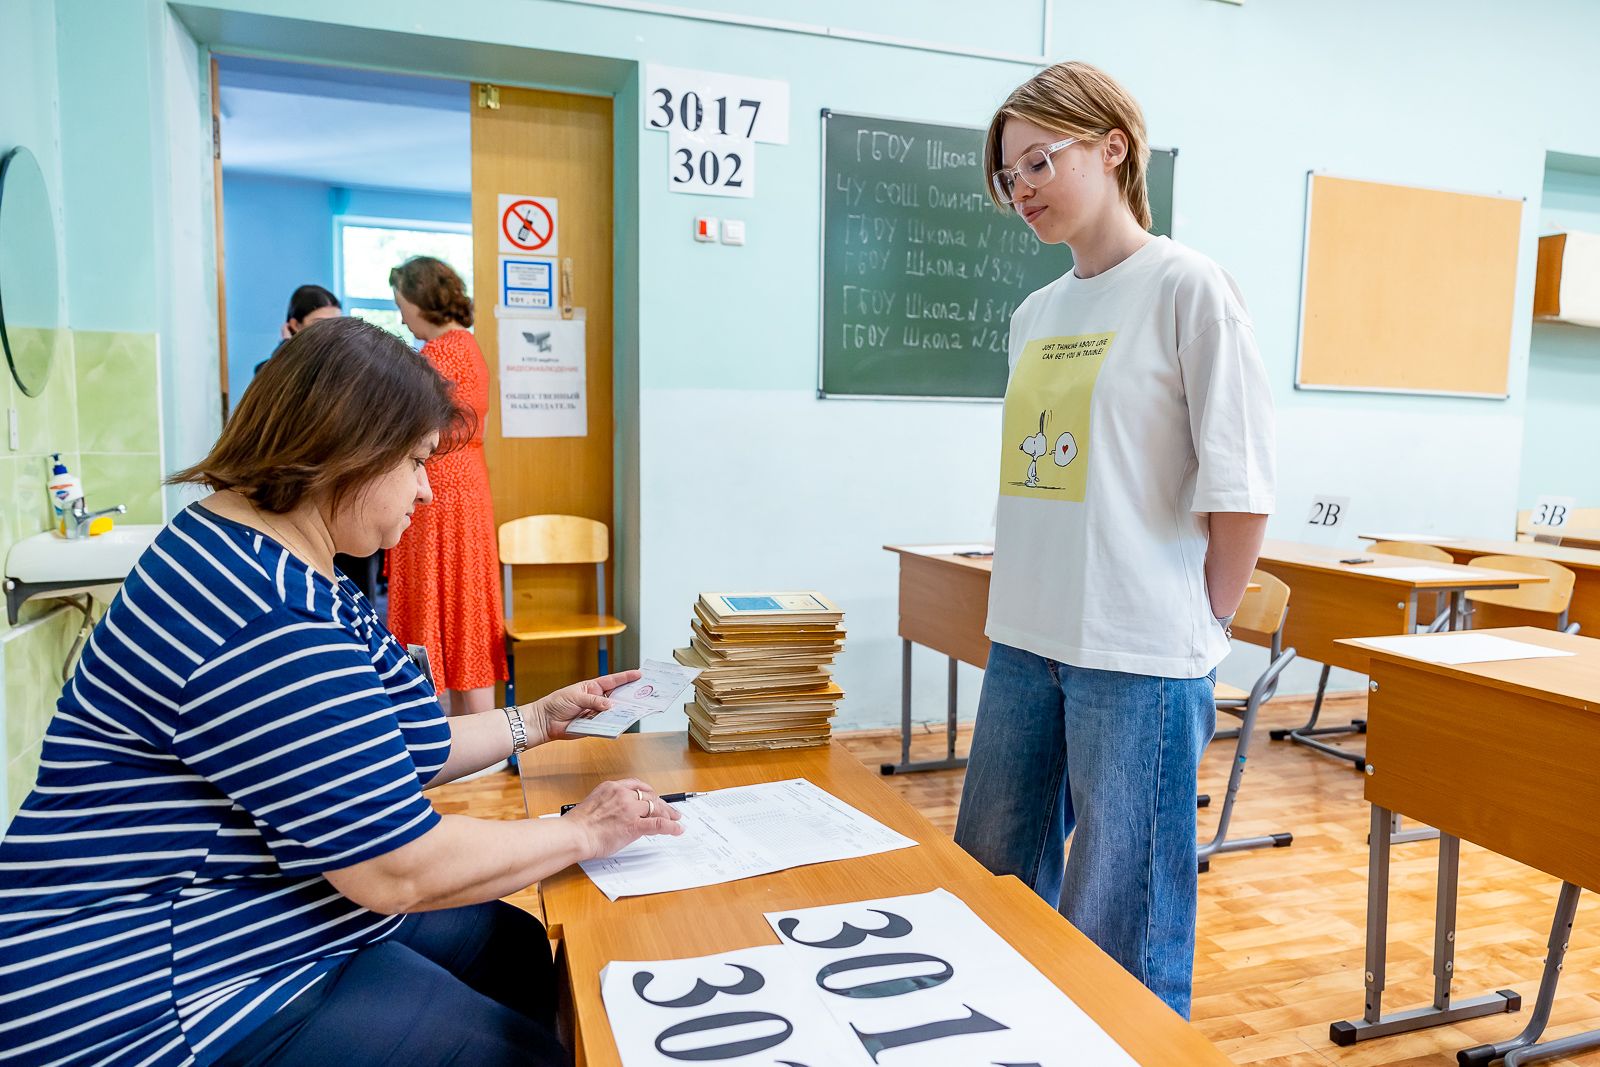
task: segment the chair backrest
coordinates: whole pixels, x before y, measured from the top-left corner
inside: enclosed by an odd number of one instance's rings
[[[1588,529],[1600,528],[1600,507],[1582,507],[1569,510],[1564,525],[1571,528]],[[1518,535],[1542,535],[1553,539],[1560,537],[1561,529],[1549,530],[1543,528],[1535,529],[1531,523],[1532,513],[1531,509],[1522,509],[1517,511],[1516,531]]]
[[[498,531],[500,561],[506,565],[566,564],[601,563],[609,558],[609,530],[605,523],[576,516],[551,514],[526,516],[501,524]]]
[[[1251,582],[1259,586],[1256,590],[1247,591],[1235,615],[1232,625],[1233,635],[1240,640],[1253,644],[1273,648],[1275,639],[1281,634],[1286,616],[1290,592],[1289,586],[1274,575],[1258,569],[1252,573]]]
[[[1469,591],[1466,596],[1474,605],[1473,628],[1545,623],[1564,625],[1575,582],[1574,571],[1552,561],[1537,558],[1502,555],[1487,555],[1473,558],[1468,565],[1490,569],[1542,575],[1549,580],[1512,589]],[[1519,611],[1556,617],[1552,619],[1536,620],[1518,616]]]
[[[1454,561],[1450,553],[1437,546],[1414,542],[1380,541],[1371,545],[1370,551],[1377,554],[1394,555],[1448,564]]]

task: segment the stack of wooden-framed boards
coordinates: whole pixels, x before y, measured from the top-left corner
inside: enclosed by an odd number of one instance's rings
[[[831,722],[843,693],[832,678],[831,664],[843,646],[842,611],[820,593],[701,593],[694,607],[689,646],[673,652],[679,663],[702,670],[695,682],[695,699],[686,706],[690,736],[702,748],[710,752],[803,747],[829,743]]]

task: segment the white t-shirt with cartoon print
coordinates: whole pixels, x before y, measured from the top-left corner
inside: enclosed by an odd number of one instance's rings
[[[1203,677],[1224,657],[1230,644],[1211,611],[1204,572],[1209,512],[1271,513],[1274,505],[1274,417],[1270,390],[1247,312],[1234,281],[1216,263],[1168,238],[1156,237],[1123,262],[1088,280],[1068,274],[1029,296],[1011,318],[1010,377],[1004,404],[1000,489],[987,633],[990,639],[1078,667],[1174,678]]]

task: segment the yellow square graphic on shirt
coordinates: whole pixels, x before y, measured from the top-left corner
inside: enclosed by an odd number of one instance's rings
[[[1026,344],[1011,376],[1004,403],[1000,492],[1005,495],[1083,502],[1092,447],[1090,419],[1092,400],[1097,379],[1115,332],[1035,339]]]

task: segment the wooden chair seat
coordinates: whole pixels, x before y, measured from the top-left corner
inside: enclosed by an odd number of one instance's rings
[[[520,642],[597,641],[599,675],[610,674],[608,639],[627,630],[626,623],[603,612],[607,605],[605,564],[609,557],[609,528],[603,523],[579,516],[550,514],[525,516],[503,523],[498,529],[498,547],[503,577],[503,631],[509,676],[506,691],[507,703],[516,703],[515,649]],[[595,576],[595,609],[591,612],[526,610],[535,606],[519,602],[513,576],[515,566],[562,567],[593,564]]]
[[[542,641],[592,638],[618,634],[626,630],[626,624],[610,615],[582,613],[519,616],[505,622],[506,637],[519,642]]]
[[[1219,704],[1224,702],[1235,703],[1247,701],[1250,693],[1242,689],[1222,682],[1216,682],[1214,689],[1215,699]]]

